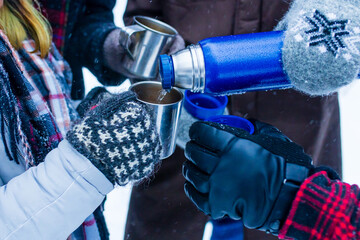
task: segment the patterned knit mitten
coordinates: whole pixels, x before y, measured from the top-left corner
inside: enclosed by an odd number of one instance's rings
[[[315,95],[321,95],[336,91],[340,87],[348,84],[357,78],[360,68],[360,0],[295,0],[290,9],[283,19],[278,25],[275,30],[286,30],[282,54],[284,69],[295,88],[307,93]]]
[[[72,128],[67,134],[67,140],[72,144],[75,149],[86,157],[114,184],[125,185],[131,181],[138,181],[150,175],[153,171],[155,164],[159,162],[161,148],[159,138],[157,134],[153,120],[147,107],[142,103],[136,100],[135,94],[131,92],[126,92],[110,98],[103,101],[92,110],[87,112],[84,117],[77,123]]]
[[[104,87],[95,87],[90,91],[77,107],[76,109],[80,117],[83,117],[86,113],[88,111],[93,107],[103,100],[110,98],[112,95],[111,93],[107,91]]]

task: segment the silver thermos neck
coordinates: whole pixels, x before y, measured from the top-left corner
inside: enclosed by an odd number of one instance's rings
[[[177,52],[171,56],[173,65],[173,82],[172,86],[179,87],[179,88],[192,90],[194,92],[203,92],[205,87],[205,65],[203,53],[201,47],[198,43],[197,45],[191,45],[184,49]]]

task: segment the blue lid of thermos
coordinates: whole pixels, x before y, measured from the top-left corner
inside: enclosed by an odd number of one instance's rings
[[[203,93],[194,93],[186,89],[184,96],[184,107],[187,111],[192,116],[201,120],[205,120],[214,115],[219,115],[223,114],[229,99],[225,96],[214,96],[209,94]]]
[[[171,89],[174,84],[174,74],[172,58],[170,56],[166,55],[160,55],[159,58],[159,71],[161,79],[163,89]]]
[[[216,115],[218,116],[213,116],[205,120],[219,123],[226,125],[237,128],[240,128],[245,130],[252,134],[254,133],[254,125],[248,120],[244,118],[232,115]]]

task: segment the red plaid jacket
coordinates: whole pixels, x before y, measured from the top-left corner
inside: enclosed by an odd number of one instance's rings
[[[330,180],[325,172],[319,172],[306,179],[300,188],[293,203],[288,217],[279,233],[279,239],[296,239],[300,240],[305,239],[313,240],[317,239],[326,240],[351,240],[360,239],[360,188],[355,185],[350,185],[337,180]]]

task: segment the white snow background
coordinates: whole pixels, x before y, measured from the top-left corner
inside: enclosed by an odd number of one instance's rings
[[[343,181],[353,184],[360,184],[360,109],[355,106],[360,106],[360,81],[356,81],[350,85],[340,90],[341,125],[343,166]],[[131,186],[126,186],[124,187],[118,187],[110,193],[108,194],[104,212],[106,220],[107,221],[111,240],[120,240],[124,238],[124,232],[131,190]],[[127,1],[118,1],[113,11],[115,16],[115,24],[119,26],[123,26],[123,22],[122,17]],[[94,86],[102,86],[91,73],[86,69],[84,69],[86,92],[90,91]],[[118,87],[109,87],[108,90],[112,92],[117,92],[125,90],[131,85],[127,80],[125,83]],[[210,238],[211,226],[207,224],[203,240],[206,240]]]

